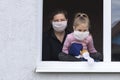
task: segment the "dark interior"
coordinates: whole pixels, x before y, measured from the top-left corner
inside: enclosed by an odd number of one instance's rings
[[[49,20],[51,13],[57,9],[62,9],[67,11],[68,13],[69,18],[68,16],[69,21],[68,24],[69,26],[69,28],[72,32],[72,26],[73,18],[75,14],[75,13],[79,12],[83,12],[87,14],[88,14],[88,15],[90,19],[91,24],[90,31],[92,34],[94,41],[95,49],[96,47],[97,51],[103,54],[103,0],[43,0],[43,31],[45,31],[49,29],[50,27],[50,20]]]

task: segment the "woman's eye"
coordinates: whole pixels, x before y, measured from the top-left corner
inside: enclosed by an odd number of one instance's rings
[[[65,19],[61,19],[61,21],[67,21]]]
[[[54,20],[54,22],[58,22],[58,20]]]
[[[65,19],[60,19],[62,20],[54,20],[54,22],[66,21]]]

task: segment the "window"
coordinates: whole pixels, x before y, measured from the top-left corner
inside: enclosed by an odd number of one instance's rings
[[[64,0],[62,3],[62,0],[51,0],[53,1],[45,0],[37,0],[39,1],[38,4],[39,8],[38,9],[38,24],[37,28],[38,36],[38,58],[37,63],[36,72],[120,72],[120,68],[117,66],[120,66],[119,62],[111,62],[111,1],[109,0],[90,0],[92,1],[84,0],[72,0],[68,2]],[[68,11],[69,15],[69,16],[71,15],[72,16],[68,18],[71,20],[68,22],[72,22],[73,17],[74,13],[75,13],[79,11],[83,11],[86,13],[90,16],[91,26],[91,32],[93,35],[94,39],[94,43],[96,48],[99,52],[103,53],[103,61],[101,62],[96,62],[92,65],[90,65],[86,62],[77,62],[59,61],[46,61],[42,60],[42,39],[43,31],[45,31],[49,28],[46,27],[49,26],[49,21],[47,18],[50,14],[53,11],[58,8],[63,8]],[[70,26],[73,24],[69,23]],[[71,7],[71,4],[75,4],[73,5]],[[100,36],[97,36],[98,35]]]
[[[51,0],[53,1],[47,0],[43,0],[43,38],[44,36],[44,32],[48,31],[51,27],[51,23],[50,22],[51,16],[55,11],[60,9],[65,10],[68,12],[68,25],[67,29],[68,28],[70,32],[72,32],[73,24],[74,17],[76,13],[80,12],[85,13],[89,16],[90,20],[90,33],[92,34],[93,38],[94,45],[97,51],[101,53],[102,55],[103,53],[103,1],[101,0],[96,0],[98,1],[94,0],[90,1],[86,0],[80,0],[82,1],[78,0],[72,0],[68,2],[67,0]],[[56,40],[55,41],[54,39],[54,43],[53,42],[53,40],[50,38],[50,49],[48,49],[49,46],[47,46],[44,48],[43,49],[42,54],[47,53],[47,55],[43,55],[42,58],[45,58],[41,60],[45,61],[43,60],[51,61],[58,60],[53,57],[58,53],[56,52],[60,50],[58,48],[58,50],[56,49],[57,51],[52,50],[53,49],[56,47],[56,45],[53,46],[53,44],[56,44],[57,44],[57,48],[59,46],[60,46]],[[42,41],[43,44],[41,45],[45,45],[49,44],[49,43],[46,42],[49,42],[46,38],[45,40]],[[51,32],[49,30],[49,35]],[[50,57],[50,58],[47,57],[51,56]],[[48,50],[47,52],[45,51]],[[48,53],[49,52],[51,53]]]

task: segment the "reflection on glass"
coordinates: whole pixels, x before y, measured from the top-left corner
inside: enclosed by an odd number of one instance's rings
[[[112,61],[120,61],[120,0],[112,0]]]
[[[120,21],[119,21],[116,23],[117,24],[113,26],[112,31],[112,61],[120,61]]]

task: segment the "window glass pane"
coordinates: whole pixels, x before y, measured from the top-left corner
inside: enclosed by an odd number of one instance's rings
[[[112,11],[111,9],[112,18],[111,16],[112,19],[112,23],[111,21],[112,25],[112,37],[111,35],[112,39],[112,61],[120,61],[120,0],[112,0],[111,3]]]
[[[90,29],[89,27],[90,32],[92,35],[95,49],[102,54],[102,58],[103,56],[103,0],[68,0],[70,1],[66,0],[43,0],[43,37],[42,58],[43,61],[59,61],[58,59],[58,55],[62,50],[63,42],[61,45],[60,43],[56,38],[59,38],[57,37],[56,37],[54,33],[49,32],[47,34],[47,36],[45,37],[46,32],[49,31],[50,31],[50,30],[52,26],[51,21],[50,21],[52,13],[57,10],[62,9],[67,11],[68,13],[68,27],[67,27],[70,32],[74,31],[73,30],[73,22],[75,14],[78,12],[86,13],[89,17],[90,21]],[[44,41],[44,37],[47,38]],[[52,35],[52,39],[51,37]],[[48,34],[49,33],[49,36]],[[91,50],[92,52],[92,49]]]

